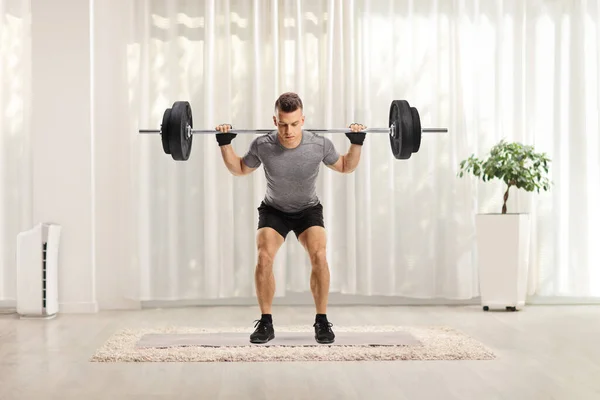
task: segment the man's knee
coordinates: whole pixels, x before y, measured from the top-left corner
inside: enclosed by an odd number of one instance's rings
[[[257,269],[260,272],[269,272],[272,270],[274,259],[274,255],[266,249],[259,248],[258,252]]]
[[[310,256],[311,264],[315,267],[322,267],[326,266],[327,262],[326,257],[326,249],[324,248],[319,248],[311,252],[310,251]]]
[[[257,234],[257,250],[258,248],[257,270],[260,272],[270,273],[273,266],[275,255],[283,243],[285,241],[278,232],[271,228],[261,228]]]

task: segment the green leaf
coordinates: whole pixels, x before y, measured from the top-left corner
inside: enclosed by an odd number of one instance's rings
[[[548,191],[552,185],[548,178],[550,158],[544,153],[536,153],[533,145],[527,145],[517,142],[508,142],[503,138],[491,148],[486,158],[480,159],[473,154],[460,162],[458,176],[462,178],[467,174],[471,174],[484,182],[488,182],[496,179],[504,182],[508,187],[515,186],[520,189],[530,192],[543,190]]]

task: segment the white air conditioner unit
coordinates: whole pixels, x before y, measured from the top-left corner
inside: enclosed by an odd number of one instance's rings
[[[62,226],[44,223],[36,226],[28,231],[22,232],[17,235],[17,313],[23,318],[54,318],[59,311],[58,300],[58,251]]]

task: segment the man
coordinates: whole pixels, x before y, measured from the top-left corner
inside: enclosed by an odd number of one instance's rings
[[[273,263],[278,250],[284,242],[288,233],[292,230],[307,252],[312,266],[310,285],[316,307],[315,338],[318,343],[333,343],[335,338],[326,314],[330,277],[326,253],[326,235],[323,218],[323,209],[316,194],[316,181],[321,161],[330,168],[341,173],[349,173],[355,170],[359,161],[365,133],[354,133],[366,129],[362,124],[350,124],[351,132],[346,134],[352,144],[346,155],[339,155],[330,139],[302,129],[304,124],[303,103],[297,94],[288,92],[281,95],[275,103],[275,112],[273,120],[277,130],[271,133],[256,137],[243,157],[238,157],[230,144],[237,134],[229,132],[231,125],[218,125],[216,137],[226,167],[235,176],[249,175],[263,163],[267,184],[265,197],[258,208],[259,218],[256,239],[258,257],[255,272],[255,284],[261,315],[250,338],[251,343],[266,343],[275,337],[271,309],[275,291],[275,281],[273,273]]]

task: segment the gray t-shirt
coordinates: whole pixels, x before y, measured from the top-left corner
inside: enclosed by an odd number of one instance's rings
[[[242,159],[248,167],[255,168],[263,164],[267,185],[264,203],[284,212],[297,212],[320,203],[316,193],[316,182],[321,162],[327,165],[334,164],[340,157],[331,140],[320,135],[309,131],[303,131],[301,142],[296,148],[290,149],[284,147],[280,142],[276,131],[255,138],[251,143],[249,149]]]

